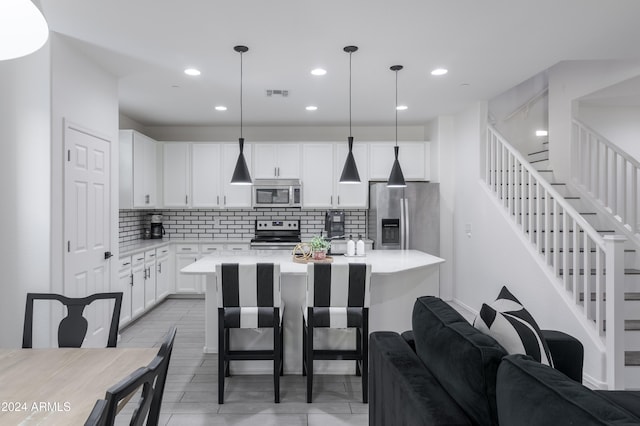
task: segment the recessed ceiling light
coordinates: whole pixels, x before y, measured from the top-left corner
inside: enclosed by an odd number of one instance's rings
[[[319,108],[316,106],[311,105],[304,108],[308,111],[315,111]]]
[[[320,68],[316,68],[311,71],[311,74],[317,76],[322,76],[326,74],[328,72],[324,69]]]
[[[193,68],[188,68],[184,70],[184,72],[185,74],[191,76],[198,76],[202,73],[197,69]]]
[[[398,105],[396,108],[396,110],[400,111],[407,110],[408,108],[408,106],[404,105]]]
[[[548,136],[548,131],[546,130],[536,130],[535,134],[539,137]]]
[[[220,105],[219,106],[215,106],[215,110],[220,111],[226,111],[228,107]]]
[[[448,73],[448,70],[444,68],[437,68],[431,71],[431,75],[436,76],[440,76],[444,75]]]

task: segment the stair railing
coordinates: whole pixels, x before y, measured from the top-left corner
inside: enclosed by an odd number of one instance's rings
[[[624,353],[624,311],[621,307],[624,298],[623,238],[611,237],[603,238],[542,176],[529,162],[492,127],[488,125],[485,158],[485,180],[488,187],[495,195],[524,234],[568,295],[591,335],[598,339],[606,350],[607,368],[607,384],[610,389],[623,389]],[[605,274],[605,269],[614,272]]]
[[[575,118],[573,124],[573,139],[574,167],[572,167],[573,178],[610,213],[633,234],[640,236],[639,195],[640,162],[604,137]]]

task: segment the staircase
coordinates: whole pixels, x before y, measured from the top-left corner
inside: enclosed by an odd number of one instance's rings
[[[607,384],[610,389],[640,388],[640,271],[637,267],[638,257],[635,236],[621,238],[620,226],[616,226],[610,217],[593,207],[593,203],[572,185],[557,180],[549,165],[548,146],[545,141],[539,149],[524,157],[493,129],[489,127],[486,148],[485,181],[489,187],[527,238],[537,254],[548,269],[548,273],[561,289],[569,306],[581,317],[586,328],[596,340],[600,340],[607,359]],[[608,298],[606,289],[612,295]]]

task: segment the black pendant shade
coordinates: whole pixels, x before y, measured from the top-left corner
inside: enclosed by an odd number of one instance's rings
[[[391,171],[390,176],[387,183],[387,187],[407,187],[400,165],[398,158],[399,150],[399,146],[394,146],[395,157]]]
[[[231,180],[231,184],[238,185],[251,185],[252,182],[249,170],[243,153],[244,143],[244,138],[242,137],[243,121],[242,76],[243,78],[242,54],[248,51],[248,47],[239,45],[234,47],[234,50],[240,54],[240,127],[239,150],[239,155],[237,161]]]
[[[252,182],[250,174],[243,152],[244,138],[239,138],[239,143],[240,151],[236,165],[232,176],[231,183],[239,185],[251,185]]]
[[[353,137],[349,136],[348,141],[349,149],[345,163],[340,179],[339,183],[350,183],[357,184],[361,182],[354,157],[352,151],[353,141]]]
[[[349,150],[347,156],[339,182],[345,184],[357,184],[361,183],[354,156],[352,151],[353,145],[353,137],[351,134],[351,57],[352,53],[358,50],[357,46],[346,46],[343,50],[349,54],[349,129],[348,146]]]
[[[387,187],[394,187],[399,188],[407,186],[404,177],[398,158],[399,153],[398,138],[398,130],[397,107],[398,103],[397,99],[398,89],[398,72],[404,67],[400,65],[395,65],[389,68],[395,72],[395,141],[394,152],[395,156],[390,175],[387,183]]]

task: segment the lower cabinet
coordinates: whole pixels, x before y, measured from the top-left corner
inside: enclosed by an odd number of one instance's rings
[[[173,264],[169,245],[155,249],[149,250],[120,258],[118,277],[118,288],[123,294],[120,321],[120,327],[124,326],[141,315],[172,292],[171,278],[173,274],[172,268]]]
[[[200,252],[199,244],[177,244],[176,247],[176,293],[203,293],[202,277],[198,275],[189,275],[181,273],[180,270],[186,266],[196,261],[201,257]]]

